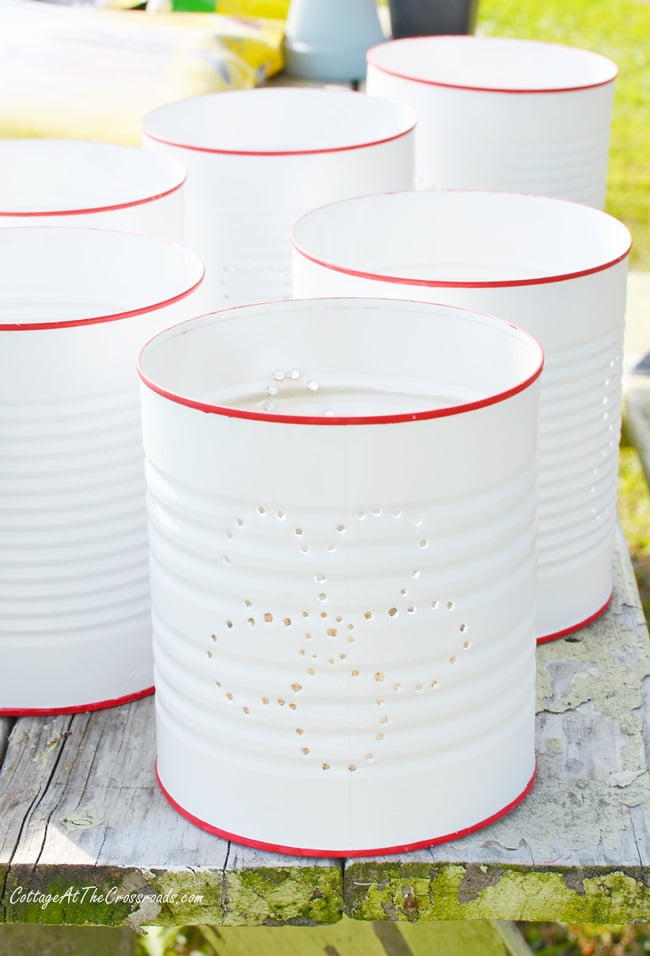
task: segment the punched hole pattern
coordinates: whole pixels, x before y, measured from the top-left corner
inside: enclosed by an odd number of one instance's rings
[[[408,603],[403,600],[409,597],[409,587],[399,587],[399,602],[384,608],[370,608],[362,612],[360,622],[345,621],[341,614],[330,614],[336,626],[324,624],[328,616],[326,610],[318,613],[322,626],[319,639],[326,637],[334,641],[345,640],[347,645],[355,644],[355,638],[350,632],[355,631],[355,626],[368,625],[381,618],[397,622],[401,614],[413,615],[417,614],[453,612],[457,609],[455,600],[442,601],[438,598]],[[419,695],[438,690],[442,686],[439,676],[410,685],[397,681],[390,682],[391,675],[378,670],[365,675],[379,685],[387,683],[393,694],[410,693]],[[295,629],[292,617],[278,615],[277,611],[254,609],[252,600],[246,598],[242,605],[252,611],[238,620],[250,629],[255,628],[257,623]],[[287,533],[296,539],[296,546],[305,555],[312,550],[302,527],[292,525],[285,510],[280,507],[267,508],[266,504],[259,504],[253,512],[262,520],[272,516],[280,523],[288,523]],[[333,656],[311,655],[315,663],[301,671],[309,678],[314,678],[327,667],[344,668],[351,677],[358,678],[362,675],[361,669],[346,663],[349,655],[341,651]],[[406,518],[415,529],[423,523],[419,516],[406,514],[400,509],[385,509],[374,505],[369,511],[360,510],[353,516],[359,521],[383,517],[395,520]],[[223,533],[228,541],[234,542],[235,532],[241,531],[247,524],[246,518],[239,515]],[[358,770],[359,762],[345,765],[325,759],[321,765],[323,769]],[[385,728],[391,724],[390,714],[383,713],[377,718],[382,729],[373,735],[378,742],[385,739]],[[295,701],[278,697],[273,699],[279,710],[295,712],[299,708]],[[239,709],[246,718],[255,714],[255,700],[242,701],[239,697]],[[238,696],[223,686],[223,680],[214,680],[214,685],[230,703]],[[206,652],[210,660],[215,658],[219,636],[218,631],[209,634],[211,649]],[[327,583],[327,575],[321,570],[311,575],[316,586]],[[229,618],[223,622],[227,631],[234,631],[233,638],[238,634],[236,618]],[[295,695],[303,694],[303,684],[295,680],[286,686]],[[419,567],[407,572],[411,582],[421,581],[423,573]],[[338,536],[348,534],[349,526],[342,522],[331,529]],[[329,600],[328,592],[314,590],[313,595],[321,604]],[[427,537],[412,542],[419,549],[428,548],[430,543]],[[456,652],[447,657],[447,666],[457,665],[459,658]],[[272,698],[265,695],[255,699],[267,709]],[[457,624],[457,632],[465,636],[469,626],[464,622]],[[363,757],[364,763],[375,760],[375,753],[369,750]],[[303,726],[294,728],[296,736],[302,737],[307,732]],[[305,609],[298,613],[305,619],[313,615],[313,611]],[[330,541],[326,546],[327,553],[336,552],[336,545]],[[421,595],[421,584],[413,585],[413,596]],[[311,640],[313,635],[310,631],[301,633],[300,639]],[[305,746],[298,750],[303,755],[309,755],[313,748]],[[223,564],[232,564],[231,555],[221,555]],[[464,639],[461,650],[468,651],[472,643]],[[296,651],[304,658],[306,648],[300,647]],[[380,697],[375,703],[384,708],[384,699]]]
[[[318,382],[314,379],[305,375],[297,368],[286,369],[275,369],[271,374],[272,381],[266,384],[263,389],[266,398],[261,400],[261,406],[264,411],[271,412],[275,410],[282,399],[290,398],[305,392],[317,392],[320,387]]]

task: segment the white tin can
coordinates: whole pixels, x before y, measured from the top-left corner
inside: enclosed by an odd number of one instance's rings
[[[411,108],[351,91],[309,88],[269,88],[212,94],[172,103],[155,110],[144,119],[144,142],[146,147],[178,157],[187,170],[186,199],[186,241],[204,260],[206,267],[206,293],[213,308],[286,297],[291,295],[289,230],[292,220],[315,206],[372,191],[387,191],[413,188],[415,114]]]
[[[479,827],[511,809],[529,791],[534,773],[535,501],[540,345],[526,333],[500,320],[443,306],[401,301],[325,299],[247,306],[195,319],[159,334],[142,350],[140,365],[148,495],[159,777],[164,792],[180,812],[206,829],[241,843],[307,855],[372,854],[430,845]],[[405,779],[409,790],[408,812],[403,811]]]
[[[203,267],[195,255],[180,246],[148,236],[97,229],[35,228],[0,229],[0,550],[4,566],[0,588],[0,714],[49,713],[96,709],[152,692],[153,678],[143,462],[136,367],[138,348],[155,332],[194,313]]]
[[[416,188],[461,188],[525,192],[579,201],[602,209],[604,203],[616,65],[607,58],[590,51],[555,44],[520,39],[467,36],[429,36],[388,41],[368,50],[367,91],[375,95],[387,96],[417,109],[416,162]]]
[[[594,208],[551,198],[499,193],[439,190],[366,197],[331,205],[306,215],[294,225],[294,291],[297,296],[328,295],[403,295],[427,301],[446,302],[499,315],[531,332],[542,343],[546,358],[542,387],[540,435],[538,639],[550,640],[582,627],[605,610],[611,597],[613,583],[612,552],[616,513],[618,446],[620,428],[622,359],[629,231],[619,221]]]
[[[175,158],[153,154],[145,150],[118,144],[89,141],[39,139],[0,139],[0,227],[36,226],[95,227],[151,234],[178,242],[183,241],[184,219],[183,201],[185,170]]]

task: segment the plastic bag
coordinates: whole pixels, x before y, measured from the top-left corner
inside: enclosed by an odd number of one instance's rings
[[[140,145],[142,116],[160,104],[194,95],[222,90],[251,88],[282,67],[283,22],[274,20],[245,20],[217,14],[183,13],[156,14],[140,11],[122,11],[21,2],[0,4],[0,136],[7,137],[35,136],[106,140]]]

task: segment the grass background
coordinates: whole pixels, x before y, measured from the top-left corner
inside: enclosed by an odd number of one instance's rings
[[[632,232],[634,242],[631,259],[631,268],[650,270],[650,3],[646,0],[480,0],[476,31],[488,35],[512,36],[567,44],[595,51],[611,58],[620,67],[616,82],[608,183],[607,211],[623,221]]]
[[[568,44],[601,53],[613,59],[620,69],[616,83],[606,210],[624,222],[633,234],[633,246],[630,263],[632,269],[650,271],[650,0],[479,0],[477,31],[481,34],[520,37]],[[519,924],[533,952],[543,956],[637,956],[650,952],[650,925],[622,926],[578,926],[550,923]],[[623,444],[620,457],[619,508],[623,527],[632,555],[646,608],[650,610],[650,499],[635,451]],[[177,931],[161,930],[139,941],[141,956],[196,956],[218,952],[210,928],[188,927]]]

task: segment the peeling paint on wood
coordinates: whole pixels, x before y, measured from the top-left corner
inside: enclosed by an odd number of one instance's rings
[[[236,925],[249,923],[273,925],[308,925],[313,922],[324,923],[335,923],[341,918],[343,890],[341,868],[335,865],[328,867],[320,867],[315,873],[302,867],[262,868],[255,870],[242,870],[226,874],[224,905],[226,915],[225,922]]]
[[[349,889],[346,902],[349,912],[357,919],[369,920],[388,919],[409,921],[495,919],[503,918],[506,912],[515,919],[528,921],[547,920],[573,922],[609,923],[645,919],[650,913],[650,890],[639,873],[636,877],[621,873],[610,873],[584,878],[579,890],[570,888],[563,873],[496,868],[486,886],[474,884],[472,892],[468,894],[468,872],[470,868],[460,865],[447,865],[405,876],[402,871],[388,877],[384,874],[365,892],[355,897],[354,889]],[[356,864],[351,878],[366,875]]]

